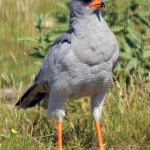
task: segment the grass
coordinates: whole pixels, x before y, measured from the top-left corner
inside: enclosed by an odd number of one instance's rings
[[[30,84],[34,77],[39,67],[34,64],[35,59],[29,56],[32,47],[34,46],[33,43],[19,42],[18,38],[27,36],[30,37],[35,37],[37,34],[34,27],[33,20],[33,14],[39,14],[49,12],[51,18],[56,12],[56,8],[55,1],[45,0],[42,1],[36,0],[36,4],[33,0],[22,0],[18,1],[14,0],[0,0],[0,16],[1,20],[0,29],[0,55],[0,88],[9,87],[15,89],[14,95],[15,99],[10,103],[5,95],[0,100],[0,150],[34,150],[36,149],[41,150],[56,149],[57,143],[56,124],[56,120],[49,120],[45,116],[46,111],[37,107],[25,111],[23,110],[18,110],[14,108],[14,104],[17,98],[21,95],[20,89],[28,84]],[[116,82],[112,81],[112,82],[103,111],[101,121],[103,137],[106,146],[106,150],[149,150],[150,144],[150,120],[149,116],[150,105],[149,98],[150,89],[149,82],[146,82],[139,78],[132,76],[133,80],[128,87],[123,80]],[[66,115],[70,122],[64,120],[63,125],[63,140],[64,150],[68,150],[72,149],[77,150],[97,150],[97,138],[96,138],[94,125],[90,111],[90,102],[88,98],[87,99],[78,101],[77,100],[69,101],[66,105]],[[17,133],[12,132],[12,129],[16,129]]]
[[[49,12],[49,16],[51,19],[56,11],[56,8],[55,1],[47,0],[42,0],[44,1],[37,0],[36,3],[34,1],[30,0],[22,0],[18,1],[14,0],[1,0],[0,5],[0,16],[1,20],[0,27],[0,60],[0,87],[2,86],[4,87],[12,85],[14,79],[16,85],[14,86],[19,86],[19,85],[22,80],[23,84],[28,83],[30,83],[29,82],[37,71],[39,66],[36,66],[34,63],[35,59],[34,59],[28,55],[32,52],[31,50],[34,45],[32,44],[34,43],[26,42],[20,42],[18,39],[21,37],[33,37],[37,36],[37,33],[34,26],[33,15],[34,14],[40,15],[41,13],[45,13]]]
[[[150,129],[149,131],[150,121],[149,114],[150,106],[149,97],[150,89],[148,84],[144,84],[144,82],[140,82],[137,84],[131,85],[127,88],[123,81],[121,85],[117,82],[112,82],[111,86],[117,88],[110,88],[105,105],[104,104],[103,114],[101,120],[103,138],[106,146],[106,150],[148,150],[150,146]],[[21,150],[19,149],[28,150],[38,149],[41,150],[56,149],[57,141],[56,120],[49,120],[45,116],[46,111],[36,107],[32,109],[26,110],[16,110],[12,105],[8,105],[8,103],[4,103],[0,105],[0,123],[0,149],[7,150]],[[83,101],[82,100],[78,101],[76,100],[68,101],[66,107],[66,115],[70,122],[64,120],[63,125],[63,144],[65,150],[73,149],[78,150],[82,150],[86,149],[93,150],[97,149],[97,138],[95,134],[95,129],[93,121],[91,116],[90,109],[90,102],[88,98]],[[11,129],[15,129],[17,133],[12,133]]]

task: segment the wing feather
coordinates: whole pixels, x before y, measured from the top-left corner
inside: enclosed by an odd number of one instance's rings
[[[35,78],[33,85],[28,89],[15,105],[16,106],[19,108],[24,108],[24,109],[35,106],[37,104],[42,100],[43,100],[42,105],[42,107],[47,108],[48,101],[48,97],[50,92],[54,77],[55,77],[61,73],[64,69],[62,62],[67,53],[68,53],[70,45],[70,34],[68,33],[64,33],[57,39],[53,45],[52,50],[47,54],[39,71],[36,77]]]

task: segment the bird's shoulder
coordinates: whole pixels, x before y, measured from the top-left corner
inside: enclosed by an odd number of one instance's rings
[[[52,47],[58,44],[63,44],[64,42],[71,43],[71,36],[70,31],[68,31],[64,33],[57,38]]]
[[[35,78],[35,82],[39,81],[50,81],[54,78],[53,77],[62,72],[64,68],[63,67],[63,60],[68,53],[70,49],[70,45],[71,41],[70,33],[68,32],[64,33],[54,42],[54,43],[51,49],[45,57],[41,67],[36,77]]]

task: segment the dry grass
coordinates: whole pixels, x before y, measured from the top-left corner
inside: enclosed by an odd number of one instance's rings
[[[34,26],[33,19],[33,14],[35,14],[40,15],[38,14],[49,12],[50,16],[51,17],[52,17],[56,10],[56,8],[55,1],[49,0],[43,0],[41,4],[40,0],[35,1],[31,0],[22,0],[18,1],[14,0],[1,0],[0,3],[0,16],[1,20],[0,27],[0,68],[0,87],[3,86],[8,86],[12,85],[15,80],[15,82],[16,86],[20,86],[19,85],[22,80],[24,85],[24,83],[29,83],[32,79],[34,75],[35,71],[36,73],[38,68],[39,67],[34,64],[34,59],[31,57],[29,55],[33,46],[33,43],[20,42],[17,40],[21,37],[25,37],[26,36],[30,37],[34,37],[38,34],[37,33]]]
[[[33,22],[33,13],[38,14],[48,12],[52,18],[56,10],[55,0],[43,0],[42,2],[39,0],[33,1],[35,0],[0,0],[0,19],[1,17],[0,29],[0,87],[9,87],[16,91],[17,89],[17,93],[13,93],[16,101],[20,94],[20,90],[27,82],[28,84],[34,79],[34,73],[37,72],[38,67],[34,63],[34,59],[28,55],[30,54],[33,43],[27,43],[19,42],[17,38],[26,36],[31,37],[35,37],[37,33],[36,33]],[[138,78],[133,80],[137,82],[133,82],[128,87],[124,81],[116,82],[112,82],[103,111],[101,122],[103,135],[106,147],[107,150],[149,150],[150,144],[150,129],[149,131],[150,123],[150,103],[149,98],[150,88],[149,84]],[[4,94],[0,100],[0,149],[5,150],[34,150],[36,149],[41,150],[56,149],[57,142],[56,129],[56,121],[45,118],[45,111],[37,107],[26,111],[22,110],[17,111],[14,107],[14,103],[9,103],[7,98]],[[66,113],[68,118],[74,126],[75,129],[73,131],[71,124],[66,121],[63,124],[63,140],[64,150],[68,150],[72,149],[77,150],[97,150],[97,140],[94,126],[90,111],[90,104],[89,99],[82,101],[69,101],[66,106]],[[12,132],[12,129],[16,129],[17,133]]]
[[[149,114],[150,107],[149,96],[149,85],[143,84],[143,82],[136,84],[130,85],[127,89],[125,83],[120,84],[116,82],[111,82],[113,83],[108,94],[106,102],[104,106],[102,118],[101,120],[103,136],[107,150],[149,150],[150,144],[149,140],[150,136],[149,123],[150,123]],[[56,127],[56,121],[45,118],[45,111],[37,107],[35,108],[24,111],[25,110],[19,110],[14,109],[12,105],[8,105],[8,103],[4,103],[6,104],[1,104],[0,113],[1,114],[0,119],[0,145],[1,149],[6,150],[18,150],[22,149],[25,150],[42,149],[40,150],[56,149],[57,142]],[[67,150],[73,149],[78,150],[82,150],[86,149],[95,150],[97,149],[97,139],[95,134],[95,130],[93,122],[90,111],[90,102],[88,98],[83,101],[76,101],[78,100],[69,101],[66,106],[66,115],[75,128],[73,129],[71,124],[64,120],[63,135],[63,141],[64,149]],[[12,133],[11,129],[15,129],[18,133]]]

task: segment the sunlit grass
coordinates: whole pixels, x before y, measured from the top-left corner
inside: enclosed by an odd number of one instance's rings
[[[18,110],[13,107],[15,102],[21,94],[21,88],[31,83],[39,67],[34,64],[35,59],[29,56],[29,55],[34,44],[29,42],[20,42],[17,40],[21,37],[35,37],[37,34],[33,22],[33,14],[40,14],[49,12],[49,16],[53,18],[57,8],[54,0],[43,0],[42,2],[39,0],[0,0],[0,17],[1,19],[0,28],[0,88],[9,87],[15,91],[12,96],[14,101],[10,103],[5,95],[0,100],[0,149],[5,150],[55,150],[57,145],[56,120],[49,120],[45,117],[46,111],[38,108],[38,107],[24,111],[25,110]],[[150,129],[149,131],[150,123],[150,105],[149,96],[150,90],[149,83],[146,83],[139,78],[132,80],[136,83],[131,83],[131,85],[127,86],[124,81],[116,82],[112,82],[103,111],[101,122],[102,128],[103,138],[106,146],[106,150],[149,150],[150,144]],[[68,150],[72,149],[77,150],[97,150],[97,138],[96,138],[94,125],[90,111],[90,102],[88,98],[83,101],[68,101],[66,108],[66,115],[70,122],[64,120],[63,127],[63,140],[64,150]]]
[[[53,16],[56,10],[56,1],[48,0],[43,0],[42,2],[39,0],[36,1],[32,0],[22,0],[18,1],[14,0],[1,0],[0,5],[0,16],[1,20],[0,27],[0,68],[0,86],[8,86],[12,85],[12,76],[15,81],[16,86],[20,85],[20,81],[23,81],[23,83],[29,83],[31,79],[35,72],[37,72],[39,66],[34,65],[34,59],[30,56],[29,55],[33,46],[33,43],[27,42],[20,42],[17,40],[21,37],[35,37],[37,34],[36,30],[35,30],[33,18],[33,14],[39,15],[43,13],[44,14],[48,12],[50,17],[54,17]]]
[[[104,104],[103,114],[101,119],[102,131],[103,137],[105,144],[107,150],[149,150],[150,145],[149,141],[150,135],[149,125],[150,121],[149,114],[150,107],[149,96],[149,89],[148,84],[143,84],[144,82],[138,81],[140,83],[131,85],[127,88],[125,83],[123,81],[120,86],[118,82],[112,82],[112,86],[117,88],[110,88],[105,105]],[[19,149],[28,150],[37,149],[41,150],[56,149],[57,143],[57,139],[56,120],[49,120],[45,117],[46,111],[38,108],[38,107],[32,109],[26,110],[17,110],[12,107],[14,106],[6,104],[1,104],[0,107],[0,148],[4,150],[21,150]],[[97,138],[95,133],[95,129],[94,125],[90,111],[90,103],[89,99],[85,99],[84,101],[80,100],[80,101],[73,100],[68,102],[66,106],[66,115],[70,122],[64,120],[63,125],[63,144],[65,150],[73,149],[78,150],[86,150],[84,149],[97,150]],[[16,130],[18,132],[13,134],[12,129]],[[74,129],[72,126],[73,123]],[[118,87],[121,86],[122,88]]]

